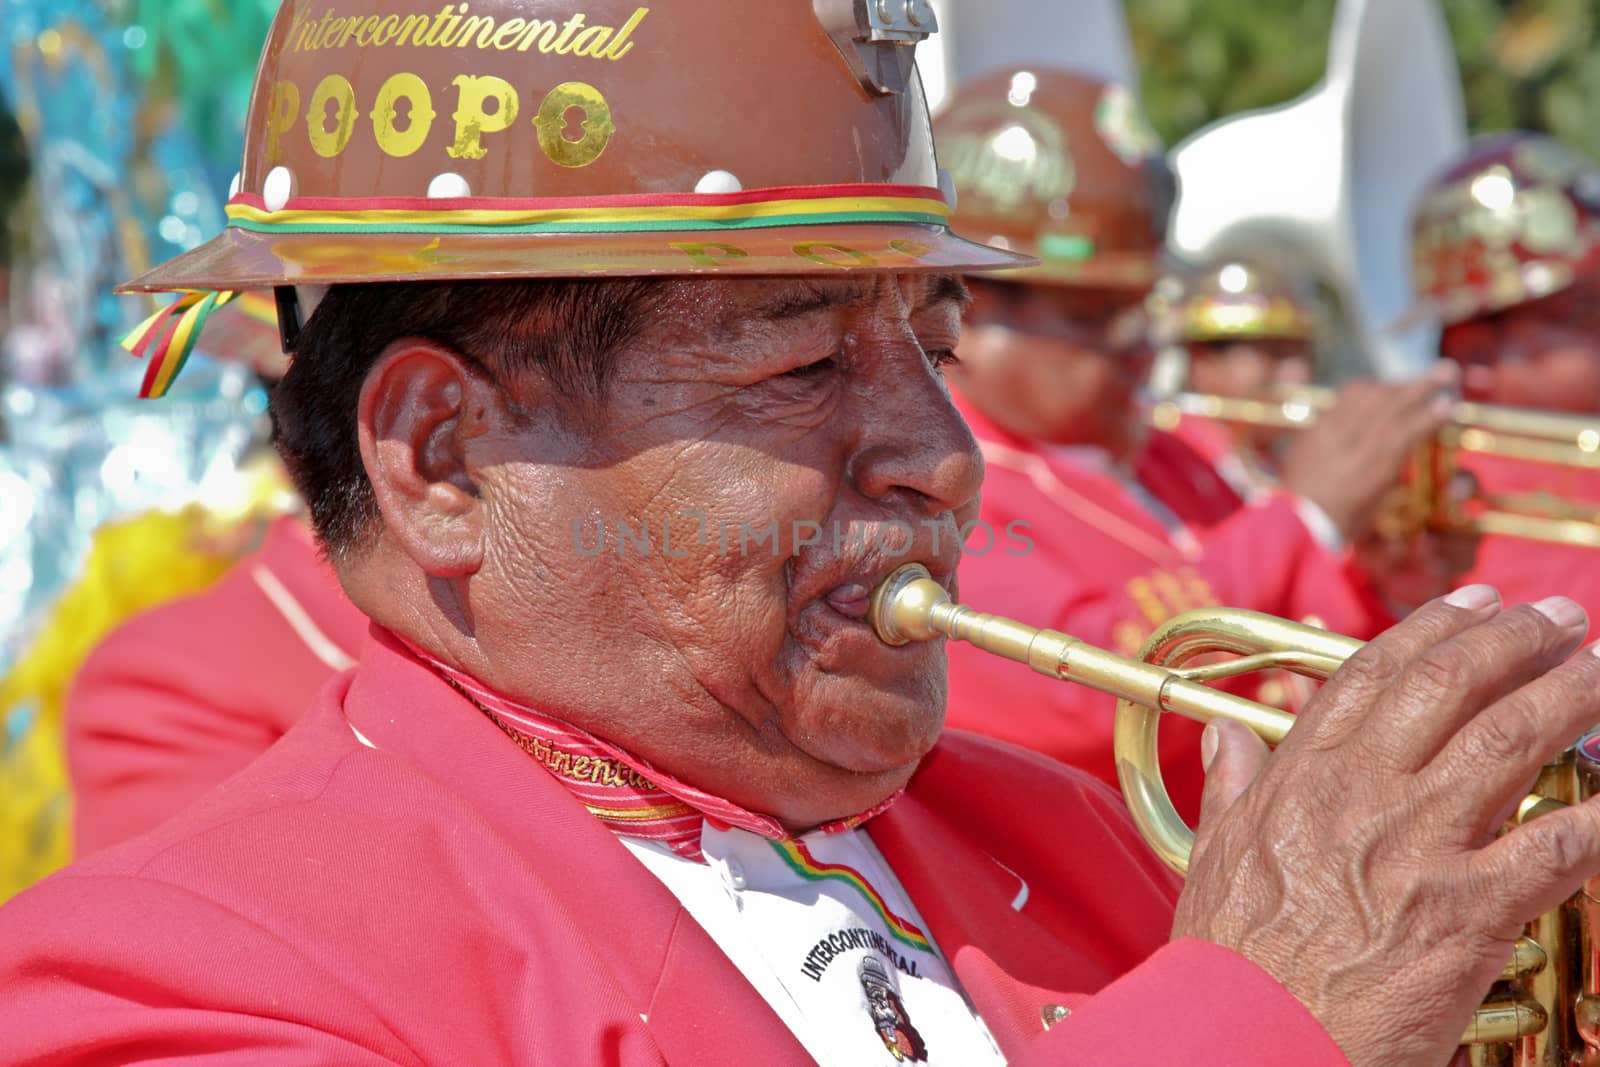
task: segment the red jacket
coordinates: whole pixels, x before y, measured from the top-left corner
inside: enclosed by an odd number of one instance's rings
[[[1285,494],[1270,494],[1246,506],[1203,458],[1171,435],[1155,434],[1139,473],[1148,490],[1185,523],[1177,534],[1167,528],[1123,484],[1004,432],[963,403],[962,409],[983,449],[987,465],[981,518],[1002,535],[988,552],[979,534],[959,568],[960,599],[976,609],[1064,632],[1125,655],[1135,655],[1155,626],[1184,611],[1221,604],[1300,620],[1312,616],[1336,631],[1368,639],[1390,623],[1345,558],[1332,555],[1315,540]],[[1107,783],[1116,784],[1112,739],[1114,700],[1083,688],[1054,681],[954,641],[949,645],[950,725],[1006,740],[1088,771]],[[1204,776],[1197,751],[1201,725],[1171,714],[1162,725],[1163,775],[1181,814],[1196,818]],[[1023,521],[1031,552],[1003,536],[1008,525]],[[1278,694],[1248,686],[1240,691],[1279,703]]]
[[[1462,584],[1485,583],[1498,588],[1507,604],[1530,603],[1558,593],[1576,600],[1588,611],[1591,622],[1590,641],[1600,635],[1600,550],[1532,541],[1518,538],[1494,536],[1482,539],[1475,568]],[[1555,472],[1537,465],[1473,455],[1465,463],[1479,478],[1481,491],[1491,494],[1530,494],[1543,492],[1590,505],[1600,504],[1600,471]]]
[[[75,793],[75,845],[80,856],[150,830],[253,761],[292,727],[333,672],[352,666],[367,629],[367,620],[348,600],[301,526],[285,517],[272,524],[262,548],[206,593],[167,604],[124,623],[95,650],[74,682],[66,707],[67,756]]]
[[[296,729],[256,763],[155,832],[68,868],[0,909],[0,1063],[50,1065],[202,1060],[209,1065],[662,1065],[796,1065],[810,1062],[784,1025],[672,896],[576,799],[462,698],[382,633],[374,633],[358,669],[331,682]],[[1201,941],[1166,944],[1176,885],[1151,857],[1110,792],[1066,768],[994,742],[957,734],[945,738],[898,803],[868,827],[1014,1065],[1343,1065],[1344,1057],[1300,1003],[1243,957]],[[1064,1005],[1072,1015],[1043,1034],[1044,1005]]]

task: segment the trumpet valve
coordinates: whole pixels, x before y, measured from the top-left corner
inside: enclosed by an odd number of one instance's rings
[[[1600,1061],[1600,997],[1590,993],[1584,993],[1577,997],[1574,1014],[1574,1025],[1580,1038],[1587,1049],[1590,1058],[1582,1062],[1589,1063]]]

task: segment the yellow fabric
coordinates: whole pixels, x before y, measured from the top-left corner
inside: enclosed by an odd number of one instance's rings
[[[7,743],[10,732],[0,728],[0,903],[70,862],[70,789],[65,766],[63,722],[66,696],[78,669],[101,640],[131,616],[210,587],[259,542],[267,520],[285,510],[292,498],[281,470],[275,463],[250,472],[235,500],[224,506],[194,504],[176,512],[153,512],[104,526],[96,533],[80,579],[62,595],[42,629],[14,667],[0,681],[0,724],[14,723],[19,715],[27,724],[13,743]]]

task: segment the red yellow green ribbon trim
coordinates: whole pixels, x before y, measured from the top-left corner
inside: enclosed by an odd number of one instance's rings
[[[649,195],[582,198],[429,200],[420,198],[331,199],[307,198],[293,200],[282,210],[269,213],[259,195],[239,194],[227,207],[230,227],[271,234],[577,234],[720,231],[811,225],[877,223],[947,226],[951,211],[938,190],[921,186],[858,184],[767,189],[725,194]]]
[[[150,316],[121,340],[122,346],[136,356],[150,359],[139,393],[140,398],[159,398],[165,395],[187,361],[210,315],[216,310],[234,300],[238,294],[234,292],[186,292],[171,304]]]
[[[836,880],[855,888],[882,917],[891,936],[915,949],[930,953],[934,950],[929,939],[918,927],[891,912],[883,898],[859,872],[848,865],[825,863],[815,858],[803,843],[793,840],[769,843],[789,867],[802,877],[811,881]]]
[[[230,228],[274,234],[562,235],[721,231],[832,224],[908,224],[945,227],[952,212],[939,190],[925,186],[871,183],[769,188],[722,194],[653,194],[583,198],[508,199],[504,198],[300,198],[272,213],[258,194],[238,194],[226,208]],[[210,314],[239,297],[236,292],[189,292],[130,332],[121,344],[135,355],[151,359],[139,396],[149,398],[163,397],[187,361]],[[268,308],[245,304],[246,314],[267,323]]]

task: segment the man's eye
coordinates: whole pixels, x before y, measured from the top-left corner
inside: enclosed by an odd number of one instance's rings
[[[837,364],[832,356],[803,365],[786,372],[783,377],[794,379],[807,380],[822,377],[834,370]]]
[[[953,349],[934,349],[926,351],[926,357],[930,365],[936,370],[941,372],[947,367],[960,364],[960,360]]]

